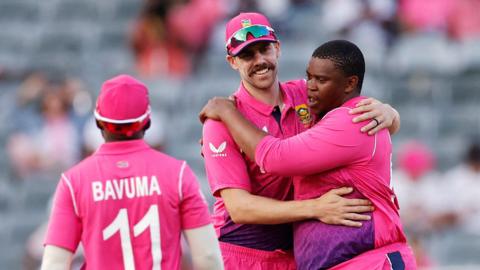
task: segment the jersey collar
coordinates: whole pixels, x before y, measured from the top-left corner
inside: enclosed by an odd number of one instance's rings
[[[244,86],[242,82],[234,95],[240,102],[246,104],[254,109],[258,112],[266,116],[271,115],[273,111],[275,106],[265,103],[253,97]],[[292,102],[291,97],[288,96],[284,90],[281,84],[279,84],[279,88],[282,93],[283,101],[285,107],[284,110],[288,109],[288,108],[292,107]]]
[[[104,143],[100,146],[96,152],[98,154],[122,154],[139,151],[150,147],[149,146],[143,139],[139,139],[137,140],[120,141]]]

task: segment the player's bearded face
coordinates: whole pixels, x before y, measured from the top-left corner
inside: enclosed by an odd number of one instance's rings
[[[257,89],[268,89],[275,83],[277,75],[277,63],[280,51],[278,43],[266,42],[258,42],[244,48],[236,57],[230,57],[229,61],[232,67],[238,71],[244,84],[246,84]]]
[[[319,119],[328,112],[333,109],[338,107],[343,104],[346,96],[345,90],[347,86],[348,77],[344,75],[342,71],[336,68],[334,63],[331,60],[312,57],[308,65],[307,72],[308,105],[311,111],[315,115],[320,117],[316,118]]]

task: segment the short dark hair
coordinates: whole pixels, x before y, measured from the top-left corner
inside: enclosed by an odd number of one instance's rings
[[[359,92],[361,92],[364,77],[365,69],[365,64],[364,57],[360,49],[353,43],[349,41],[345,40],[332,40],[321,45],[313,52],[312,56],[321,59],[326,59],[330,60],[335,63],[336,68],[340,69],[346,76],[358,76],[359,79],[357,87]]]

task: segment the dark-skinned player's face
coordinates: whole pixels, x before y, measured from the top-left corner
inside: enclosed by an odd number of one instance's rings
[[[227,56],[227,59],[233,69],[238,71],[242,80],[247,87],[250,86],[259,89],[267,89],[271,87],[276,80],[277,72],[277,63],[280,52],[279,42],[257,42],[245,47],[237,56]]]
[[[334,62],[328,59],[323,59],[312,57],[309,62],[306,72],[307,79],[308,99],[308,105],[312,113],[317,116],[322,116],[329,111],[342,105],[346,100],[346,98],[352,90],[352,77],[356,78],[358,80],[357,76],[350,76],[346,76],[343,71],[339,69],[335,66]]]

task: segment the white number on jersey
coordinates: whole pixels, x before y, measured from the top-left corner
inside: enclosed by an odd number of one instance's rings
[[[153,266],[152,270],[161,270],[161,262],[162,256],[160,234],[160,225],[157,205],[151,205],[149,209],[142,219],[133,227],[133,235],[136,237],[150,227],[150,234]],[[130,236],[129,227],[129,222],[127,213],[127,209],[123,208],[119,210],[119,211],[115,219],[103,231],[103,240],[107,240],[118,231],[120,231],[120,235],[122,252],[124,265],[124,269],[130,269],[135,270],[134,258]]]

